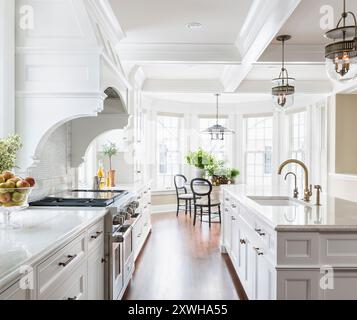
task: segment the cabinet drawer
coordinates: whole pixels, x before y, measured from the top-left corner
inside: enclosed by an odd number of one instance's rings
[[[87,300],[87,271],[86,264],[82,263],[66,280],[49,293],[41,297],[41,300]]]
[[[83,234],[73,241],[60,251],[49,258],[44,262],[39,265],[38,270],[38,277],[39,297],[47,290],[49,286],[53,286],[56,280],[63,275],[69,275],[74,266],[78,265],[83,259],[85,255],[86,234]]]
[[[104,233],[104,221],[102,220],[88,230],[88,251],[90,251],[94,248],[96,248],[99,244],[103,245]]]
[[[321,263],[335,266],[342,265],[346,265],[357,264],[357,236],[354,234],[321,234]]]

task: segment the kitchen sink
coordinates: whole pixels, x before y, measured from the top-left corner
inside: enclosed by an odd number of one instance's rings
[[[260,196],[262,197],[254,196],[253,196],[248,197],[248,198],[260,205],[263,206],[269,206],[286,207],[290,207],[307,206],[307,204],[302,201],[295,199],[287,197],[266,197]]]

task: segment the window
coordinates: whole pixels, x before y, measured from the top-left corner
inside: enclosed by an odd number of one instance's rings
[[[223,140],[224,141],[218,140],[212,140],[210,135],[201,133],[200,136],[199,147],[205,151],[210,153],[218,159],[227,162],[228,160],[227,147],[226,149],[227,143],[227,139]],[[212,126],[216,124],[216,119],[212,118],[200,118],[200,132],[201,132]],[[219,123],[224,126],[228,128],[228,118],[223,118],[219,119]]]
[[[306,160],[306,111],[302,112],[296,113],[290,115],[290,149],[289,155],[293,158],[305,162]],[[303,178],[303,169],[295,165],[290,166],[290,171],[294,172],[297,176],[298,180],[298,186],[301,193],[304,189]]]
[[[182,132],[183,119],[182,117],[176,116],[158,115],[157,122],[157,158],[158,160],[156,186],[157,190],[170,190],[174,188],[174,184],[173,179],[176,174],[182,173],[183,153],[183,139]]]
[[[246,132],[246,159],[245,163],[246,171],[246,183],[249,185],[267,186],[272,184],[272,163],[273,141],[273,117],[258,117],[256,118],[248,118],[245,120]]]

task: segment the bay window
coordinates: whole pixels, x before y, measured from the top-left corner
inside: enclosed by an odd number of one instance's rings
[[[226,136],[224,140],[212,140],[210,134],[203,134],[202,131],[206,130],[206,129],[215,125],[217,120],[214,118],[202,117],[199,119],[200,133],[201,131],[199,142],[199,147],[203,150],[211,154],[218,160],[226,162],[229,162],[228,148],[230,139]],[[218,120],[220,124],[228,128],[228,118],[222,118]]]
[[[272,160],[273,152],[273,118],[269,116],[270,117],[250,117],[245,119],[245,133],[246,139],[245,143],[246,147],[245,158],[245,175],[246,185],[267,186],[272,184],[272,169],[273,164]]]
[[[157,156],[157,161],[156,190],[170,190],[174,189],[174,175],[182,173],[183,167],[183,156],[184,158],[183,149],[183,117],[181,116],[158,114],[157,119],[157,148],[156,152]]]

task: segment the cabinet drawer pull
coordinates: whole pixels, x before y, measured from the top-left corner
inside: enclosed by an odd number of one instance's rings
[[[232,217],[232,221],[236,221],[237,220],[233,215]]]
[[[265,236],[266,234],[264,232],[263,233],[261,229],[255,229],[256,232],[261,236]]]
[[[101,232],[97,232],[96,235],[91,236],[91,239],[95,240],[96,239],[100,237],[103,233],[103,231],[99,231]]]
[[[140,238],[141,238],[142,234],[140,232],[140,235],[139,233],[137,237]]]
[[[230,200],[229,198],[225,198],[225,199],[228,203]]]
[[[225,212],[229,212],[229,209],[227,208],[225,208]]]
[[[67,261],[62,263],[63,262],[59,263],[59,266],[63,267],[67,267],[77,256],[78,255],[69,255],[67,256],[68,260]]]
[[[238,207],[234,204],[232,204],[232,208],[235,209]]]
[[[76,296],[72,298],[69,298],[66,300],[70,301],[74,301],[78,299]]]
[[[265,254],[259,250],[261,249],[259,248],[255,248],[254,246],[254,249],[256,252],[258,256],[262,256]]]
[[[244,239],[240,239],[240,244],[245,245],[246,243],[246,241]]]

